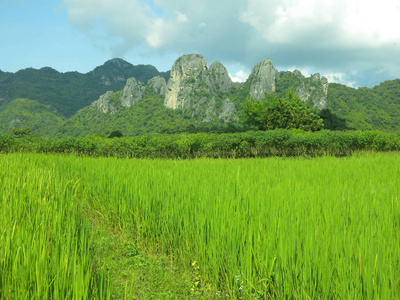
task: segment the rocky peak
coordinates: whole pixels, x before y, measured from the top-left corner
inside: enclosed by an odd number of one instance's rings
[[[109,86],[119,82],[120,83],[125,82],[129,76],[128,74],[132,73],[134,66],[124,60],[117,58],[106,61],[102,66],[96,67],[93,71],[89,72],[96,78],[98,78],[99,82],[104,85]]]
[[[171,69],[171,75],[167,85],[164,106],[174,109],[180,108],[185,112],[190,112],[193,117],[204,122],[208,122],[220,119],[226,122],[238,119],[235,114],[236,110],[235,105],[228,99],[224,101],[221,97],[230,90],[233,84],[225,67],[219,62],[214,62],[208,70],[206,61],[202,55],[194,54],[185,55],[177,59]]]
[[[312,75],[311,78],[313,82],[316,82],[320,81],[320,73],[316,73]]]
[[[316,73],[307,78],[303,77],[300,85],[296,87],[295,94],[305,102],[307,101],[311,101],[313,106],[318,108],[323,109],[327,107],[328,84],[328,80],[324,77],[321,78],[319,73]]]
[[[207,74],[207,64],[205,59],[202,55],[196,54],[191,54],[187,55],[184,55],[177,59],[173,65],[171,70],[170,79],[168,80],[164,106],[174,109],[178,108],[182,108],[186,106],[190,106],[190,101],[193,96],[195,90],[201,85],[205,88],[207,93],[209,93],[209,80]]]
[[[129,63],[122,59],[118,58],[114,58],[104,63],[104,66],[116,67],[120,69],[121,68],[128,68],[132,66],[133,65]]]
[[[164,96],[166,92],[166,82],[164,78],[159,76],[156,76],[151,79],[147,83],[149,91],[150,91],[155,94],[163,95]]]
[[[112,114],[117,110],[115,106],[111,103],[111,95],[114,93],[111,91],[107,91],[106,93],[100,96],[98,100],[93,102],[91,105],[97,107],[98,110],[104,113],[110,112]]]
[[[111,113],[115,113],[119,107],[123,106],[125,107],[129,107],[135,104],[144,97],[145,91],[145,87],[142,82],[136,80],[136,79],[132,77],[127,80],[126,84],[119,97],[116,96],[112,99],[113,91],[108,91],[104,94],[100,96],[98,100],[94,101],[91,105],[97,107],[101,112],[106,113],[110,112]]]
[[[248,79],[250,83],[250,96],[255,99],[261,99],[265,97],[265,93],[270,93],[275,92],[276,82],[277,78],[279,78],[279,74],[273,65],[271,60],[266,59],[256,64],[253,68],[251,74]]]
[[[137,103],[138,103],[138,101],[144,97],[145,91],[145,87],[142,82],[136,80],[136,79],[132,77],[128,79],[120,97],[121,104],[122,106],[129,107]]]
[[[207,72],[207,63],[205,59],[202,55],[196,54],[191,54],[187,55],[184,55],[177,59],[174,64],[171,70],[171,77],[175,77],[177,75],[183,75],[184,77],[188,77],[199,78],[205,70]]]
[[[217,61],[216,60],[209,68],[209,75],[211,82],[216,89],[218,92],[218,90],[223,93],[226,93],[232,86],[232,81],[228,74],[228,73],[226,69],[223,65],[223,64]]]
[[[301,72],[300,70],[296,69],[293,71],[293,75],[301,79],[305,78],[305,77]]]

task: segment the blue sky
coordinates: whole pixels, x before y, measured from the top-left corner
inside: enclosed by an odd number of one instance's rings
[[[235,80],[244,80],[255,64],[265,58],[270,58],[279,71],[299,69],[306,75],[318,72],[327,77],[330,82],[336,81],[352,86],[373,86],[385,80],[400,78],[400,0],[365,1],[361,0],[183,0],[0,0],[0,70],[14,72],[27,67],[40,68],[48,65],[62,72],[71,71],[88,72],[111,58],[120,57],[133,64],[152,64],[161,71],[167,71],[181,54],[199,53],[204,55],[209,65],[216,60],[221,61]]]

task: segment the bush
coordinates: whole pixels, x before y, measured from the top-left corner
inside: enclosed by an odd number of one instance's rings
[[[240,133],[221,134],[211,133],[183,134],[150,134],[134,137],[123,137],[116,139],[110,139],[94,135],[81,138],[57,139],[50,140],[32,136],[24,136],[18,139],[14,135],[0,134],[0,152],[21,151],[51,153],[70,153],[78,155],[105,156],[140,158],[178,158],[215,157],[228,158],[251,157],[286,156],[312,156],[329,155],[342,156],[349,155],[356,151],[396,151],[400,150],[400,137],[395,135],[376,131],[333,131],[325,130],[317,132],[310,132],[299,130],[292,130],[279,129],[270,131],[251,131]]]

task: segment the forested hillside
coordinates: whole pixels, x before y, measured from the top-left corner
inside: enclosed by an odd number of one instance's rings
[[[28,128],[36,135],[51,137],[80,137],[92,134],[106,136],[116,131],[125,136],[133,136],[149,133],[239,132],[258,128],[244,123],[243,108],[248,98],[263,101],[269,93],[274,97],[268,99],[283,99],[291,92],[323,119],[324,129],[337,130],[355,129],[368,130],[400,131],[400,79],[385,82],[373,88],[353,88],[335,83],[330,83],[317,73],[305,78],[299,70],[279,72],[274,68],[270,60],[266,59],[255,65],[247,81],[243,83],[233,83],[230,78],[226,69],[220,62],[214,62],[209,68],[203,56],[196,54],[189,54],[177,59],[170,72],[159,73],[155,67],[148,65],[134,66],[120,59],[113,59],[85,74],[75,72],[61,73],[48,67],[37,70],[29,68],[15,73],[0,72],[0,132],[11,132],[13,128],[19,129]]]
[[[58,132],[60,127],[65,121],[64,117],[59,115],[54,109],[50,107],[33,100],[25,99],[17,99],[0,106],[0,132],[10,132],[12,128],[29,128],[37,135],[48,137],[54,137]]]
[[[332,111],[339,116],[347,120],[349,126],[358,129],[366,130],[377,129],[391,131],[396,131],[400,130],[400,79],[386,81],[372,88],[366,88],[364,87],[356,89],[344,85],[333,83],[329,85],[328,100],[329,106]]]
[[[23,98],[27,98],[35,100],[46,105],[50,105],[54,108],[62,115],[66,117],[70,117],[80,109],[91,104],[94,101],[102,94],[110,90],[115,92],[123,88],[128,78],[133,77],[145,83],[155,76],[161,76],[168,80],[169,72],[159,72],[154,66],[148,65],[141,65],[135,66],[121,59],[112,59],[90,72],[83,74],[76,72],[61,73],[49,67],[38,69],[28,68],[14,73],[0,72],[0,103],[8,102],[14,99]]]

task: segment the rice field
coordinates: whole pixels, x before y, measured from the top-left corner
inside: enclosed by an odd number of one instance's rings
[[[133,232],[137,242],[168,255],[172,263],[196,271],[196,287],[203,290],[205,298],[256,299],[400,299],[400,155],[396,153],[363,153],[344,158],[324,157],[310,159],[298,158],[168,160],[97,158],[33,154],[18,154],[0,155],[0,299],[104,299],[110,297],[112,288],[108,283],[106,271],[93,264],[90,247],[92,224],[88,217],[92,212],[119,229]]]

